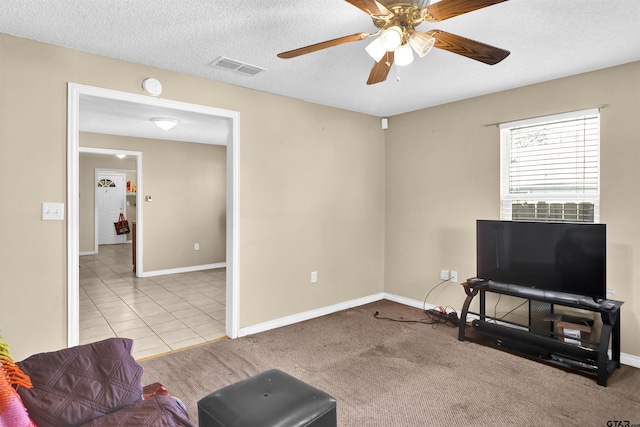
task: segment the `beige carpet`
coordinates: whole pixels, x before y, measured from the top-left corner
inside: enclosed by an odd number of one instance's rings
[[[387,301],[381,301],[301,323],[234,340],[219,341],[141,362],[145,370],[144,383],[159,381],[186,403],[191,418],[197,423],[197,401],[212,391],[270,368],[281,369],[331,394],[338,402],[338,425],[355,427],[446,426],[607,426],[609,420],[627,420],[631,425],[640,423],[640,370],[625,366],[613,373],[607,387],[598,386],[593,379],[473,343],[457,341],[457,329],[416,323],[402,323],[376,319],[373,314],[404,320],[425,318],[420,310]]]

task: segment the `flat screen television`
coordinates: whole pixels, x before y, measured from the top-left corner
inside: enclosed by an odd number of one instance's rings
[[[606,299],[606,224],[477,220],[477,277],[499,283],[520,285],[546,291],[553,291],[591,297],[596,301]]]

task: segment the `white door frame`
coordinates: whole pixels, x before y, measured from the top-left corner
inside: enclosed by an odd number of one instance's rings
[[[68,332],[67,341],[69,347],[79,345],[79,152],[94,152],[101,149],[80,148],[79,143],[80,121],[80,97],[87,96],[129,102],[199,113],[225,119],[231,124],[227,145],[227,166],[226,215],[227,219],[226,244],[226,335],[232,338],[238,337],[239,326],[239,170],[240,116],[239,112],[118,91],[68,82],[67,153],[67,328]],[[142,158],[140,154],[137,165],[138,181],[142,176]],[[142,188],[140,180],[138,184],[137,198],[141,198]],[[142,214],[142,203],[138,202],[137,217]],[[142,267],[141,257],[138,253],[136,267]],[[142,230],[138,228],[138,236],[142,236]]]
[[[93,185],[94,191],[94,218],[95,254],[99,253],[99,214],[98,194],[96,185],[99,180],[99,175],[118,175],[123,177],[123,182],[126,182],[126,173],[115,169],[96,168],[94,171],[94,181]],[[123,186],[123,205],[122,211],[126,214],[126,204],[127,196],[126,191]],[[126,235],[122,235],[122,243],[126,243]]]

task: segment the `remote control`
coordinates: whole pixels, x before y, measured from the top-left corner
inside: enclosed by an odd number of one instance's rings
[[[601,306],[602,305],[591,300],[584,300],[582,299],[578,301],[579,304],[595,308],[600,308]]]
[[[615,305],[614,303],[605,301],[606,302],[601,303],[600,306],[605,309],[609,310],[615,307]]]

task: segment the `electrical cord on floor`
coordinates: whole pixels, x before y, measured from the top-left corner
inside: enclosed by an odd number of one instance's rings
[[[433,287],[426,295],[423,301],[423,311],[426,312],[426,302],[430,294],[437,288],[443,284],[449,282],[450,280],[451,279],[447,279],[442,281]]]
[[[409,319],[394,319],[390,317],[380,316],[380,313],[376,311],[373,315],[376,319],[381,320],[387,320],[391,322],[406,323],[421,323],[424,325],[432,325],[436,326],[442,323],[441,319],[436,319],[438,320],[434,322],[432,318],[426,319],[413,320]]]
[[[458,317],[458,313],[454,311],[447,313],[434,310],[430,311],[428,310],[424,312],[432,321],[431,323],[436,327],[440,325],[444,325],[453,328],[457,328],[460,321]]]
[[[397,319],[381,316],[377,310],[373,315],[375,319],[391,321],[401,323],[418,323],[428,325],[432,325],[435,329],[440,325],[446,325],[452,327],[458,327],[458,323],[455,323],[454,316],[457,321],[457,313],[454,311],[450,313],[446,313],[440,316],[431,313],[427,310],[422,312],[428,317],[425,319],[414,320],[410,319]]]
[[[459,314],[458,313],[452,306],[448,305],[449,306],[445,307],[445,311],[451,315],[455,314],[456,317],[459,318]],[[447,311],[447,309],[450,309],[450,311]]]
[[[442,281],[436,285],[428,292],[423,301],[423,313],[428,317],[425,319],[416,320],[402,319],[397,319],[381,316],[377,310],[373,315],[376,319],[392,321],[402,323],[419,323],[429,325],[433,325],[434,328],[442,324],[452,327],[458,327],[459,323],[458,312],[450,306],[446,306],[451,309],[451,312],[447,312],[445,308],[439,307],[439,311],[435,310],[426,310],[426,303],[427,299],[432,292],[441,285],[450,281],[450,279]]]
[[[442,280],[442,281],[436,285],[428,292],[423,301],[423,311],[432,321],[428,323],[434,324],[436,327],[441,324],[444,324],[451,327],[459,327],[459,317],[457,311],[450,306],[446,306],[452,310],[448,313],[446,309],[440,306],[436,309],[426,310],[426,302],[429,296],[435,289],[444,284],[451,281],[450,279]]]

